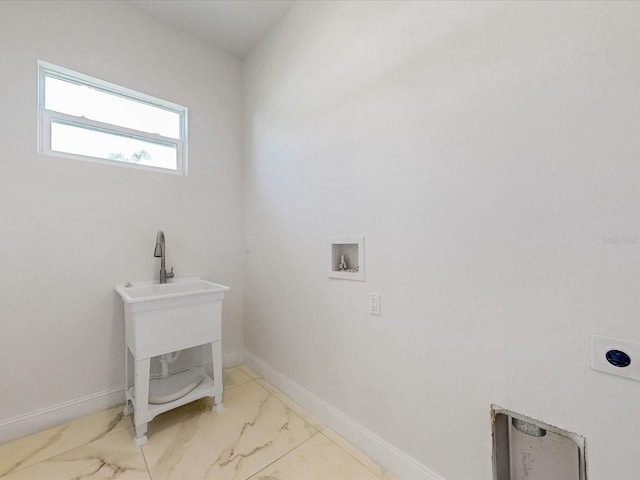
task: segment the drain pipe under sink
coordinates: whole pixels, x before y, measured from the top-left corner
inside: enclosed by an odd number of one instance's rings
[[[163,354],[160,359],[162,370],[162,378],[167,378],[169,375],[168,369],[168,365],[176,361],[180,354],[180,350],[176,352],[173,352],[169,354]]]

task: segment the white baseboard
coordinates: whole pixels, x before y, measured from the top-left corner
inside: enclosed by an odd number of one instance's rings
[[[0,444],[32,434],[112,407],[124,403],[124,385],[107,390],[91,394],[65,402],[30,412],[11,418],[0,421]],[[241,351],[224,354],[222,360],[223,369],[239,365],[244,362],[244,353]],[[211,365],[212,360],[204,361],[206,367]],[[188,365],[183,369],[187,369],[192,365]]]
[[[244,356],[245,363],[259,375],[301,406],[324,424],[343,437],[394,476],[401,480],[445,480],[414,459],[353,420],[342,412],[329,404],[249,352],[245,351]]]
[[[124,386],[92,394],[14,417],[0,422],[0,444],[85,416],[124,403]]]
[[[244,354],[243,350],[238,352],[233,352],[227,353],[222,355],[222,364],[223,368],[228,368],[233,367],[244,364]]]

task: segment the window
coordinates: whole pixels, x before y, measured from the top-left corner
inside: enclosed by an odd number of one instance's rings
[[[48,155],[105,163],[127,165],[139,168],[186,175],[187,127],[187,108],[54,65],[39,61],[39,90],[38,94],[39,116],[39,152]]]

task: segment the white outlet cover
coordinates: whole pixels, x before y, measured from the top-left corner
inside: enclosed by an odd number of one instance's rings
[[[380,315],[380,294],[378,293],[374,293],[370,292],[369,295],[369,314],[372,315]]]
[[[593,335],[592,337],[591,360],[591,369],[640,381],[640,342]],[[629,365],[625,367],[617,367],[609,363],[606,358],[607,352],[611,350],[619,350],[625,353],[630,357],[631,361]]]

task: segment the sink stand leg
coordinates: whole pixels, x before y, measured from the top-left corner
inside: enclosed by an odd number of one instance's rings
[[[135,360],[135,370],[134,391],[135,400],[134,420],[136,435],[134,443],[138,448],[147,443],[147,420],[149,392],[150,358]]]
[[[134,439],[134,444],[136,447],[140,447],[148,443],[147,430],[147,423],[135,426],[136,435]]]
[[[214,398],[213,404],[212,411],[216,413],[220,413],[224,410],[223,409],[222,395],[215,395]]]
[[[211,342],[212,350],[213,376],[214,387],[215,391],[222,392],[223,388],[222,381],[223,377],[222,372],[222,352],[221,341]],[[222,393],[214,396],[212,411],[219,413],[223,411]]]

